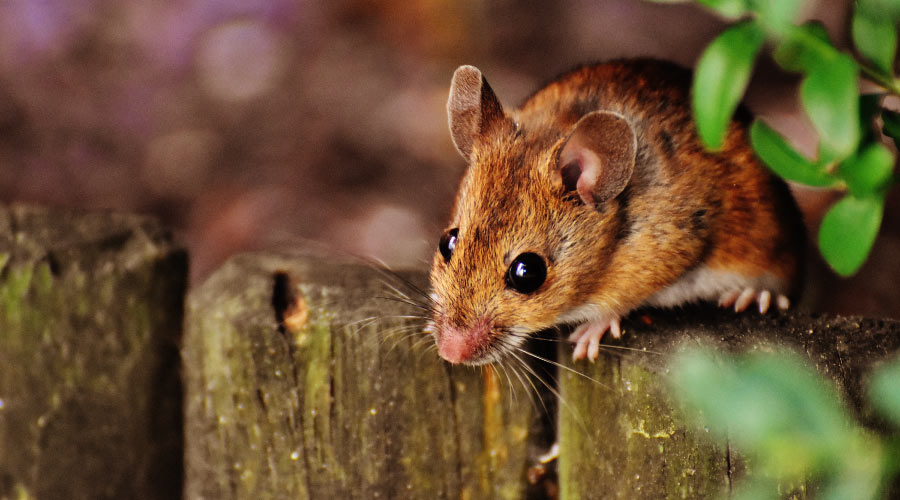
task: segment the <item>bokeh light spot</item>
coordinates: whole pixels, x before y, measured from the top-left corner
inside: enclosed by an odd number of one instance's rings
[[[200,85],[208,93],[215,98],[228,101],[245,101],[267,93],[272,90],[281,74],[284,67],[285,54],[277,33],[257,20],[240,20],[220,25],[207,32],[197,50],[196,61]]]

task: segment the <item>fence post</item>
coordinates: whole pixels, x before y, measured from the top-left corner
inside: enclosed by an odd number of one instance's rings
[[[535,446],[536,412],[527,397],[511,398],[492,370],[449,367],[433,353],[430,338],[422,332],[423,321],[406,317],[422,313],[413,306],[383,298],[391,292],[384,282],[405,286],[368,266],[288,253],[265,253],[236,256],[190,294],[187,332],[183,351],[187,389],[187,497],[193,499],[291,498],[296,499],[449,498],[480,499],[524,498],[529,453]],[[421,284],[422,275],[409,275]]]
[[[565,361],[567,366],[586,375],[582,377],[566,371],[560,379],[560,392],[570,408],[560,408],[560,455],[559,468],[561,499],[629,498],[634,499],[715,498],[723,492],[730,492],[733,482],[742,475],[745,466],[734,450],[714,446],[703,431],[685,424],[666,384],[668,355],[686,346],[707,345],[726,352],[767,351],[789,349],[807,356],[820,373],[835,383],[850,406],[863,421],[875,421],[863,402],[865,376],[872,364],[893,354],[900,345],[900,321],[792,313],[761,315],[754,311],[738,314],[709,306],[697,306],[668,311],[650,310],[633,314],[623,324],[625,334],[621,341],[605,340],[608,346],[595,363]],[[808,499],[814,484],[797,490],[791,498]],[[572,348],[563,348],[561,354],[568,361]]]
[[[186,253],[174,245],[158,223],[149,218],[111,213],[79,213],[18,205],[0,206],[0,498],[120,499],[125,498],[170,499],[181,496],[183,471],[182,446],[182,398],[178,353],[187,271]]]

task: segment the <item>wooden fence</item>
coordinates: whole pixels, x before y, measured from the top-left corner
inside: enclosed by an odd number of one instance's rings
[[[642,310],[624,321],[625,337],[605,350],[595,364],[570,362],[570,347],[549,337],[533,341],[531,347],[543,357],[559,359],[563,369],[534,360],[497,369],[451,367],[437,358],[413,306],[389,299],[388,284],[425,286],[423,273],[407,273],[400,279],[358,263],[288,251],[238,255],[186,295],[187,257],[152,219],[111,213],[69,213],[15,205],[0,209],[0,498],[372,499],[709,498],[728,489],[744,469],[736,452],[713,445],[702,431],[681,423],[665,382],[668,353],[700,342],[724,350],[792,349],[804,354],[841,387],[847,401],[865,421],[870,416],[858,397],[869,365],[895,352],[900,342],[900,322],[794,313],[761,316],[694,307],[672,311]],[[558,438],[559,461],[541,466],[540,458]],[[795,498],[811,496],[811,487],[796,491]]]

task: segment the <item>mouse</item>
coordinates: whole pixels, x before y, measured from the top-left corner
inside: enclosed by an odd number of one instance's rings
[[[690,107],[690,71],[676,64],[654,59],[624,59],[580,66],[554,78],[515,107],[505,109],[479,69],[461,65],[453,75],[446,107],[452,144],[467,163],[445,232],[440,236],[429,273],[433,312],[426,328],[434,337],[439,355],[449,363],[478,365],[495,362],[519,349],[538,332],[565,325],[572,326],[573,359],[596,360],[603,335],[622,336],[621,319],[640,306],[672,308],[686,303],[712,301],[741,313],[755,303],[760,312],[788,308],[799,290],[806,233],[802,218],[787,185],[767,168],[755,154],[748,140],[749,113],[739,107],[719,151],[707,151],[697,133]]]

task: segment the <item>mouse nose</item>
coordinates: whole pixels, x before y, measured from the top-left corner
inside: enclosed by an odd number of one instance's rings
[[[488,342],[490,330],[490,324],[486,321],[479,321],[472,327],[458,327],[446,325],[440,331],[437,341],[439,355],[448,362],[456,364],[472,361],[472,357],[480,352]]]

